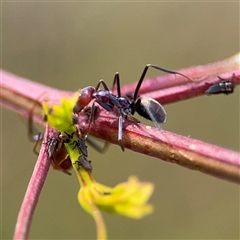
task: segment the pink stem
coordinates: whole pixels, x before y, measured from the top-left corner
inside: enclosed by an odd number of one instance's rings
[[[13,239],[17,240],[21,239],[24,240],[28,238],[30,227],[30,225],[36,205],[37,203],[47,175],[51,162],[47,155],[47,144],[42,144],[42,146],[32,175],[21,207],[18,217],[15,229],[14,237]],[[47,142],[47,137],[49,133],[49,129],[47,126],[44,141],[45,142]]]
[[[192,170],[197,170],[210,175],[223,179],[237,183],[240,183],[240,153],[226,149],[194,139],[178,135],[170,132],[147,126],[131,121],[125,120],[123,126],[124,137],[123,137],[124,147],[132,150],[141,153],[161,159],[171,163],[175,163]],[[98,137],[112,143],[118,144],[117,138],[118,130],[118,122],[114,115],[108,112],[99,110],[95,115],[95,120],[90,129],[90,133],[97,137]],[[88,120],[85,116],[80,116],[78,124],[80,125],[80,129],[84,132],[88,131]]]
[[[165,104],[176,102],[181,100],[185,100],[194,97],[199,96],[205,94],[205,92],[212,84],[217,83],[220,81],[218,77],[210,77],[202,81],[196,81],[188,83],[184,85],[180,85],[171,87],[168,88],[150,92],[146,93],[148,94],[143,94],[142,96],[146,95],[146,96],[154,99],[164,105]],[[233,73],[228,73],[221,75],[222,78],[230,80],[234,86],[236,86],[240,84],[240,70],[235,70],[233,76]]]

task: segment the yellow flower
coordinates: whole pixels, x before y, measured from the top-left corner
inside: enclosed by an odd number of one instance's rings
[[[136,177],[131,176],[128,180],[129,181],[119,184],[113,188],[108,187],[98,183],[91,177],[92,182],[88,184],[83,185],[80,189],[78,196],[79,201],[83,207],[84,206],[85,210],[92,214],[93,209],[86,207],[87,204],[83,201],[86,199],[82,196],[88,194],[88,201],[93,203],[100,209],[105,211],[119,214],[124,215],[128,217],[135,218],[140,218],[148,214],[152,213],[153,207],[146,203],[150,197],[154,189],[153,184],[146,182],[139,182]]]
[[[57,105],[49,106],[49,103],[47,101],[43,103],[43,109],[47,117],[47,121],[50,126],[57,129],[59,131],[63,133],[66,132],[70,134],[74,131],[75,131],[75,126],[73,125],[72,112],[73,106],[75,105],[76,99],[76,95],[72,96],[74,97],[62,98],[61,101],[60,105]]]
[[[139,182],[137,178],[133,176],[129,178],[128,182],[123,183],[119,184],[113,188],[108,187],[101,184],[95,181],[90,173],[86,171],[82,167],[78,171],[78,177],[80,184],[80,189],[78,193],[78,199],[80,204],[88,213],[92,215],[96,223],[97,229],[97,239],[106,239],[106,231],[103,219],[100,210],[104,211],[118,214],[133,218],[138,219],[153,212],[153,206],[146,203],[152,194],[154,188],[153,184],[146,182]]]

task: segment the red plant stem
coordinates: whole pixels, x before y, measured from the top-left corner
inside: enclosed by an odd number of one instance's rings
[[[207,80],[196,82],[191,82],[185,85],[175,86],[160,90],[149,92],[145,94],[141,95],[143,96],[147,95],[145,96],[152,98],[156,100],[162,104],[166,104],[180,101],[181,100],[185,100],[194,97],[202,95],[212,84],[220,82],[218,77],[210,77],[206,79]],[[223,75],[221,75],[222,78],[230,80],[234,86],[236,86],[240,84],[240,70],[235,70],[233,76],[233,73],[227,73]]]
[[[175,163],[193,170],[197,170],[210,175],[223,179],[237,183],[240,183],[240,154],[236,152],[213,145],[197,140],[175,134],[167,131],[161,130],[130,121],[124,121],[123,131],[124,131],[123,141],[125,147],[137,152],[158,158],[168,162]],[[117,140],[118,122],[114,115],[105,111],[99,111],[96,115],[95,121],[91,126],[90,132],[95,136],[116,144]],[[78,123],[83,132],[88,130],[88,122],[86,118],[80,117]]]
[[[164,131],[159,131],[153,128],[145,130],[146,126],[140,125],[134,127],[133,122],[126,120],[124,122],[124,141],[125,147],[142,153],[160,158],[192,169],[199,170],[208,174],[239,183],[240,180],[239,153],[221,148],[195,140]],[[52,103],[57,103],[62,96],[70,95],[73,93],[58,90],[47,87],[41,84],[31,82],[2,71],[2,76],[1,95],[2,105],[12,110],[28,117],[29,110],[37,100],[40,104],[46,98]],[[198,81],[189,83],[186,85],[174,86],[161,91],[162,94],[161,99],[165,99],[165,103],[197,95],[204,92],[207,84],[213,81],[219,80],[217,78],[211,79],[211,77],[202,82]],[[95,120],[95,124],[91,126],[91,134],[98,136],[110,142],[118,144],[117,139],[117,117],[101,109],[101,114]],[[206,67],[206,75],[218,75],[224,69],[231,69],[225,76],[232,76],[233,71],[235,74],[234,83],[239,85],[239,70],[236,66],[236,56],[235,56],[219,63],[225,64],[224,68],[218,63],[199,67],[194,67],[184,70],[188,73],[193,73],[200,68],[203,73]],[[41,122],[41,109],[39,106],[34,115],[34,120]],[[79,123],[84,131],[88,124],[88,120],[79,119]],[[168,83],[173,76],[169,74],[164,77]],[[150,92],[148,96],[150,96],[155,92]],[[124,88],[126,92],[132,91]],[[39,98],[44,92],[44,97]],[[236,68],[234,71],[233,66]]]
[[[19,240],[19,239],[23,240],[27,239],[29,234],[31,219],[32,221],[33,214],[37,203],[47,175],[51,162],[47,155],[47,144],[43,144],[39,155],[30,181],[19,213],[16,226],[15,229],[14,238],[12,239]],[[47,126],[46,131],[46,133],[44,138],[44,142],[47,142],[49,132],[49,128]]]

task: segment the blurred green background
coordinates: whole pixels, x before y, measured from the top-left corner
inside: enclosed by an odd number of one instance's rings
[[[2,65],[3,69],[20,76],[58,88],[74,91],[89,84],[95,86],[101,77],[111,84],[115,72],[119,70],[122,84],[130,83],[138,80],[145,64],[152,63],[168,69],[176,70],[188,66],[205,64],[227,58],[239,51],[239,2],[216,3],[198,2],[159,3],[81,2],[3,2],[2,7]],[[127,150],[123,153],[119,146],[112,146],[104,156],[89,148],[89,158],[93,163],[93,174],[97,181],[110,186],[127,180],[128,176],[137,175],[141,181],[149,181],[155,183],[155,191],[150,201],[155,207],[155,213],[140,220],[134,220],[110,214],[104,214],[108,231],[109,239],[239,239],[239,187],[235,184],[224,181],[193,171]],[[165,106],[168,116],[168,122],[162,127],[167,130],[235,150],[239,150],[239,89],[233,95],[205,96]],[[96,235],[94,221],[77,203],[78,182],[74,174],[70,177],[60,172],[51,169],[40,198],[33,220],[30,233],[30,239],[94,239]],[[36,158],[32,151],[33,145],[27,138],[27,129],[22,120],[15,114],[2,109],[2,167],[1,171],[2,217],[2,239],[12,238],[18,213]],[[150,70],[147,77],[159,75],[158,71]]]

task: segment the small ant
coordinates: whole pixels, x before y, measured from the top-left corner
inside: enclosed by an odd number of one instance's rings
[[[152,64],[147,64],[144,69],[137,84],[134,94],[127,94],[126,97],[121,96],[120,81],[119,73],[117,72],[114,76],[113,84],[112,89],[113,90],[116,84],[117,95],[114,95],[110,90],[104,80],[100,80],[95,88],[91,86],[86,87],[81,90],[79,96],[75,105],[73,109],[73,114],[79,114],[93,99],[92,109],[94,109],[95,102],[97,103],[107,111],[114,112],[114,109],[117,109],[118,113],[118,141],[121,148],[124,152],[123,138],[122,140],[123,123],[123,119],[135,119],[131,116],[136,112],[143,117],[152,121],[153,121],[160,131],[160,128],[159,124],[166,122],[167,115],[163,107],[160,103],[153,99],[144,97],[139,97],[138,93],[148,70],[150,66],[151,67],[164,72],[177,75],[180,75],[191,81],[193,81],[183,74],[178,72],[164,69]],[[93,114],[91,114],[90,123],[93,122]],[[99,90],[101,83],[104,88]]]
[[[227,80],[218,76],[218,77],[220,81],[221,82],[213,84],[204,92],[208,95],[217,94],[226,94],[226,95],[230,94],[234,92],[234,86],[231,81],[231,80]],[[233,74],[231,79],[236,75]]]

